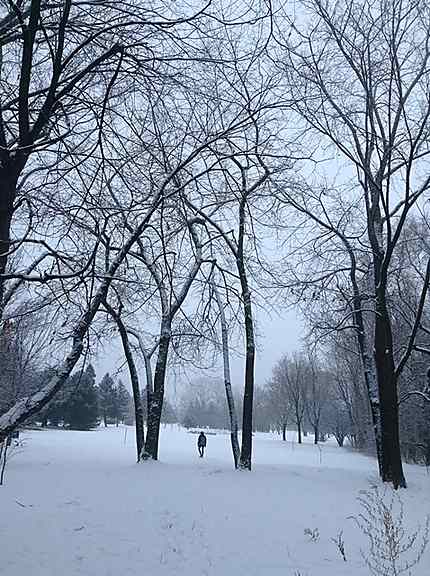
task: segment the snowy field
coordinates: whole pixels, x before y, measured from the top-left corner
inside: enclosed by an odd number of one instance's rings
[[[22,434],[24,445],[10,459],[6,473],[6,485],[0,488],[0,575],[5,576],[293,576],[362,576],[369,574],[359,552],[367,543],[350,517],[361,511],[356,497],[376,479],[374,460],[330,444],[322,445],[321,451],[310,443],[300,446],[290,442],[284,443],[276,436],[256,434],[254,440],[255,462],[253,472],[235,472],[232,468],[229,436],[221,434],[208,436],[207,457],[199,460],[195,446],[196,437],[182,430],[169,428],[162,431],[160,463],[134,464],[133,428],[111,428],[89,432],[53,431],[30,431]],[[405,466],[410,488],[401,492],[406,520],[412,526],[424,522],[425,514],[430,512],[430,477],[424,468]],[[411,572],[415,576],[430,576],[430,547],[418,567]],[[342,530],[347,562],[342,558],[332,540]],[[314,539],[304,532],[308,529],[316,535]]]

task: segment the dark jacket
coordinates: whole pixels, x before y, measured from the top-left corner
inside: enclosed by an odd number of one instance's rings
[[[198,447],[206,447],[207,440],[205,435],[202,433],[199,434],[197,445],[198,443]]]

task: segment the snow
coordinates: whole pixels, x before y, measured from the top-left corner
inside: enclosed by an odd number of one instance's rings
[[[357,496],[376,480],[376,467],[373,459],[329,443],[317,448],[309,442],[301,446],[268,434],[256,434],[254,438],[255,464],[252,472],[233,471],[229,436],[225,434],[208,435],[208,447],[205,459],[198,458],[195,435],[174,427],[163,429],[161,439],[160,462],[134,463],[134,429],[110,427],[89,432],[54,430],[28,431],[21,434],[24,445],[10,459],[6,473],[6,485],[0,488],[0,575],[5,576],[207,576],[295,576],[364,576],[369,574],[359,552],[367,543],[351,518],[360,512]],[[424,522],[426,513],[430,512],[430,477],[424,468],[405,466],[409,488],[401,493],[407,523],[412,527]],[[429,576],[430,552],[428,548],[420,564],[411,573],[415,576]],[[347,561],[343,561],[333,541],[342,529]],[[304,532],[318,530],[319,537],[315,542]]]

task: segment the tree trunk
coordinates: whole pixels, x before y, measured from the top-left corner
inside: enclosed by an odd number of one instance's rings
[[[228,330],[224,310],[219,292],[212,278],[212,286],[217,302],[220,314],[220,319],[222,339],[223,363],[224,379],[226,398],[229,412],[230,432],[232,450],[235,468],[238,468],[240,457],[240,450],[238,438],[238,423],[231,383],[229,356]]]
[[[143,412],[142,404],[140,394],[138,375],[128,340],[127,332],[126,332],[125,327],[121,336],[129,370],[132,388],[135,416],[135,431],[136,441],[137,461],[139,461],[141,456],[144,445],[144,435]],[[126,339],[126,344],[124,340],[124,339]]]
[[[107,427],[107,421],[106,412],[104,412],[103,416],[104,426]]]
[[[146,400],[147,398],[146,407],[147,412],[146,415],[146,421],[148,424],[149,418],[149,411],[152,400],[152,391],[153,393],[152,386],[153,388],[152,376],[151,357],[147,353],[142,351],[144,356],[145,369],[146,381]]]
[[[381,433],[382,424],[381,420],[380,399],[379,394],[378,379],[377,372],[375,375],[375,368],[369,353],[366,351],[361,354],[364,370],[365,382],[369,403],[376,449],[379,472],[380,476],[382,476],[382,456]],[[362,329],[364,333],[364,325]]]
[[[6,447],[7,442],[6,438],[4,441],[0,442],[0,466],[1,466],[3,451]]]
[[[254,373],[255,353],[254,330],[253,323],[251,298],[245,271],[242,259],[238,267],[241,279],[243,303],[244,307],[245,336],[246,346],[245,379],[243,406],[242,435],[242,444],[240,462],[240,468],[251,470],[252,452],[253,405],[254,385]]]
[[[282,424],[282,437],[283,441],[286,441],[287,439],[287,434],[286,436],[287,430],[287,423],[284,421]]]
[[[383,226],[380,205],[380,192],[381,182],[377,184],[371,181],[370,186],[371,209],[368,214],[368,234],[372,249],[374,274],[373,278],[375,293],[374,348],[374,358],[378,389],[380,420],[380,425],[377,431],[377,448],[379,444],[379,472],[383,482],[392,482],[394,489],[407,486],[403,471],[400,447],[397,381],[394,358],[391,322],[386,300],[387,288],[387,276],[388,264],[386,246],[384,249]]]
[[[319,441],[319,428],[318,424],[315,424],[314,427],[314,444],[317,445]]]
[[[4,482],[4,477],[7,459],[8,445],[7,440],[2,443],[3,448],[0,452],[0,486],[2,486]]]
[[[235,407],[234,398],[232,393],[231,382],[225,378],[225,389],[228,407],[230,424],[230,434],[232,450],[233,457],[234,461],[234,465],[236,469],[238,468],[240,459],[240,449],[238,437],[238,426],[237,415]]]
[[[426,467],[430,467],[430,442],[429,440],[426,446],[425,457],[425,463]]]
[[[161,326],[157,360],[154,377],[154,385],[148,410],[148,417],[146,443],[141,458],[145,460],[149,459],[158,460],[159,439],[162,409],[163,407],[165,382],[167,363],[171,337],[171,323],[170,318],[163,318]]]
[[[382,466],[381,425],[379,394],[374,360],[370,352],[365,330],[362,306],[362,300],[359,286],[356,276],[357,264],[355,255],[348,241],[343,238],[344,244],[348,252],[351,263],[350,278],[353,290],[353,317],[356,328],[356,335],[362,364],[367,395],[370,408],[379,470],[380,475],[382,475]]]
[[[118,313],[105,301],[104,304],[107,310],[117,324],[128,366],[132,387],[135,417],[135,430],[136,440],[137,462],[140,460],[144,445],[144,435],[143,412],[142,404],[140,394],[138,374],[136,368],[128,337],[127,331]]]
[[[17,178],[9,167],[0,170],[0,320],[3,316],[3,301],[5,282],[1,276],[5,273],[8,261],[8,254],[10,250],[10,230],[13,213],[13,208],[16,195]]]
[[[337,433],[336,436],[336,440],[338,444],[339,447],[343,447],[344,442],[344,438],[345,438],[343,434],[339,433]]]
[[[400,447],[398,398],[393,351],[391,324],[384,295],[377,295],[375,322],[375,360],[378,384],[381,420],[381,475],[383,482],[391,482],[394,488],[407,487],[403,471]]]
[[[301,444],[302,442],[302,432],[301,421],[299,420],[297,420],[297,427],[298,439],[298,443]]]

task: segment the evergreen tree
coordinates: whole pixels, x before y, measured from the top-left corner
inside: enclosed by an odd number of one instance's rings
[[[109,373],[106,373],[99,384],[98,389],[99,415],[102,417],[105,428],[108,424],[108,420],[116,417],[117,392],[115,389],[115,383]]]
[[[95,373],[91,364],[84,371],[80,371],[73,374],[69,380],[69,385],[73,391],[70,397],[64,407],[64,422],[69,428],[80,430],[88,430],[98,425],[98,408],[97,389],[95,383]]]
[[[116,385],[113,390],[113,416],[115,420],[117,426],[120,421],[122,422],[128,413],[131,400],[131,396],[127,389],[124,385],[120,379]]]

